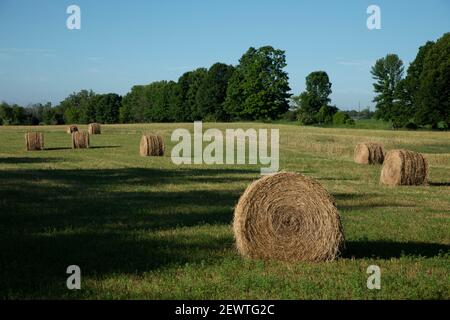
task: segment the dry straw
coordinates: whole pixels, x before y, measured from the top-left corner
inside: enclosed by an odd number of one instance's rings
[[[74,132],[78,132],[78,127],[75,125],[69,125],[71,126],[67,127],[67,133],[72,134]]]
[[[294,173],[281,172],[277,174],[264,177],[252,183],[246,190],[239,200],[234,213],[233,227],[237,248],[240,254],[245,257],[260,259],[271,259],[285,261],[310,261],[314,262],[334,260],[338,255],[344,243],[344,237],[339,215],[333,198],[316,180]]]
[[[97,123],[92,123],[88,125],[88,130],[89,134],[93,135],[97,134],[101,134],[101,125]]]
[[[397,185],[424,185],[428,184],[428,163],[422,154],[413,151],[403,150],[392,150],[387,153],[381,172],[380,182],[384,184],[396,186]]]
[[[72,133],[72,148],[74,149],[89,148],[89,136],[88,132],[81,132],[77,131],[77,132]]]
[[[25,134],[25,139],[27,152],[28,151],[44,150],[44,138],[43,133],[35,132],[29,132]]]
[[[354,161],[359,164],[382,164],[384,160],[384,148],[382,144],[378,143],[370,142],[360,143],[355,147],[354,154]]]
[[[158,135],[153,135],[149,134],[151,135],[144,135],[141,137],[140,146],[140,155],[143,156],[163,156],[164,154],[164,141],[162,137]]]

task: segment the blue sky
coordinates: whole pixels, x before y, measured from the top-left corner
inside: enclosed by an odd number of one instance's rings
[[[362,106],[371,105],[373,96],[370,69],[375,60],[389,53],[397,53],[406,65],[415,57],[418,47],[428,40],[435,40],[450,30],[450,0],[411,1],[345,0],[340,1],[262,0],[164,0],[139,1],[135,0],[71,0],[0,0],[0,100],[24,104],[49,101],[56,104],[69,94],[80,89],[92,89],[99,93],[114,92],[125,95],[134,84],[144,84],[160,80],[175,80],[185,72],[200,67],[208,67],[217,61],[236,65],[240,57],[248,48],[269,45],[285,50],[292,93],[297,94],[303,90],[306,74],[316,70],[327,70],[333,84],[332,103],[343,109],[357,108],[359,101]],[[382,29],[369,31],[366,26],[367,8],[371,3],[381,7]],[[81,30],[67,30],[66,25],[66,9],[71,3],[81,7]]]

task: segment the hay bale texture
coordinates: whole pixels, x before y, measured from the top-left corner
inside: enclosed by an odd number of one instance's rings
[[[245,257],[259,259],[271,259],[285,261],[307,261],[316,262],[333,260],[338,256],[344,242],[344,237],[339,215],[333,198],[316,180],[294,173],[283,172],[264,177],[252,183],[242,195],[235,209],[233,227],[237,248],[240,254]]]
[[[355,147],[354,154],[354,161],[359,164],[382,164],[384,160],[384,156],[385,154],[383,145],[379,143],[371,142],[367,142],[365,143],[360,143]]]
[[[97,134],[101,134],[101,125],[97,123],[92,123],[88,125],[88,130],[89,134],[93,135]]]
[[[89,133],[87,132],[83,132],[77,131],[73,133],[72,134],[72,148],[75,149],[89,148]]]
[[[69,125],[71,126],[67,127],[67,133],[72,134],[74,132],[78,132],[78,127],[75,125]]]
[[[43,150],[44,148],[44,138],[43,133],[37,132],[29,132],[25,134],[26,150],[28,151],[32,151]]]
[[[380,181],[383,184],[396,186],[399,185],[428,185],[428,163],[422,154],[412,151],[398,149],[389,151],[386,156],[384,162],[381,172]]]
[[[141,137],[140,146],[140,155],[143,156],[163,156],[165,147],[164,146],[164,141],[162,137],[158,135],[147,134],[149,135],[144,135]]]

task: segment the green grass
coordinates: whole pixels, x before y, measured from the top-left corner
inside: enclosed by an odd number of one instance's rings
[[[205,165],[175,166],[170,160],[170,134],[175,128],[186,127],[192,131],[192,124],[104,125],[102,135],[91,136],[92,149],[85,150],[70,150],[70,136],[64,132],[64,127],[52,126],[37,128],[45,133],[45,152],[24,152],[24,134],[30,127],[0,127],[0,298],[164,299],[450,299],[450,133],[315,128],[287,125],[238,123],[234,124],[204,124],[204,127],[280,128],[280,169],[298,172],[318,179],[335,198],[342,217],[347,246],[339,260],[329,263],[282,263],[274,261],[252,261],[241,258],[235,251],[231,226],[234,205],[250,182],[260,177],[259,166],[209,166]],[[383,142],[387,149],[402,147],[425,153],[430,163],[430,186],[404,187],[393,188],[380,185],[378,181],[381,167],[356,165],[351,159],[355,143],[370,140]],[[141,132],[154,132],[164,135],[168,153],[162,158],[141,157],[137,154]],[[82,272],[82,290],[70,291],[66,288],[66,267],[73,264],[80,265]],[[372,263],[381,267],[381,290],[368,291],[366,269]]]

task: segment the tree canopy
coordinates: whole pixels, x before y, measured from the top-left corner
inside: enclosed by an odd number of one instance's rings
[[[270,46],[265,46],[258,49],[251,47],[241,58],[238,65],[230,79],[225,104],[225,110],[234,118],[247,120],[270,119],[277,119],[289,109],[289,103],[288,98],[291,96],[287,73],[283,70],[286,66],[285,52],[274,48]]]

